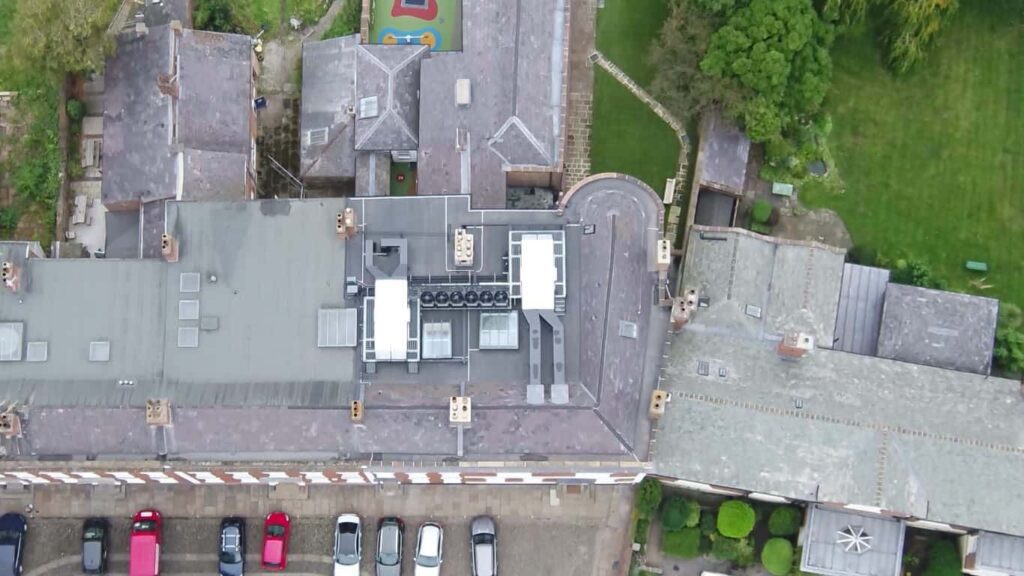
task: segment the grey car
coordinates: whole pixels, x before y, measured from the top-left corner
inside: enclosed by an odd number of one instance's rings
[[[399,518],[389,517],[381,520],[378,526],[376,555],[375,560],[376,576],[401,576],[401,568],[404,530],[404,524]]]
[[[497,551],[496,528],[494,519],[488,516],[478,516],[473,519],[471,525],[471,568],[474,576],[497,576]]]

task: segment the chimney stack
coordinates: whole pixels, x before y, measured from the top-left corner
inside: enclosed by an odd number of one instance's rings
[[[336,218],[336,232],[340,239],[344,240],[355,236],[357,229],[357,221],[356,214],[353,208],[348,207],[342,212],[337,213]]]
[[[778,344],[777,351],[778,355],[782,358],[796,360],[802,358],[814,349],[814,340],[811,335],[797,331],[793,331],[786,334],[782,341]]]
[[[166,233],[161,236],[161,254],[164,260],[170,263],[177,262],[179,257],[179,247],[177,239]]]
[[[673,332],[679,332],[688,321],[698,306],[699,299],[697,290],[689,287],[682,296],[674,299],[672,305],[670,319]]]
[[[172,20],[170,23],[170,27],[176,36],[181,37],[183,29],[182,22],[179,20]]]
[[[18,292],[20,287],[20,267],[11,262],[3,262],[0,266],[0,281],[9,289],[13,292]]]

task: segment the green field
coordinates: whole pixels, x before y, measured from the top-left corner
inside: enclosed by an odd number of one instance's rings
[[[620,172],[634,176],[644,181],[660,194],[664,187],[666,178],[673,178],[677,169],[681,145],[672,129],[658,116],[603,69],[595,67],[593,116],[591,138],[591,173]]]
[[[655,72],[647,61],[651,42],[658,34],[668,14],[667,0],[606,0],[604,7],[598,10],[597,31],[597,49],[626,72],[632,79],[642,86],[649,87]]]
[[[834,123],[830,143],[846,191],[840,195],[807,189],[800,196],[808,205],[833,207],[842,216],[856,244],[869,246],[889,257],[913,257],[927,262],[955,290],[977,292],[1024,305],[1024,12],[1017,1],[991,0],[984,2],[963,2],[959,13],[949,22],[923,63],[906,76],[894,77],[882,67],[872,36],[864,29],[839,40],[834,51],[835,77],[827,105]],[[965,260],[981,260],[990,265],[983,291],[968,282],[979,277],[964,271]]]

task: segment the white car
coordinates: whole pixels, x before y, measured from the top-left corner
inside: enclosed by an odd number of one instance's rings
[[[414,562],[414,576],[440,576],[440,567],[443,561],[442,553],[443,547],[443,530],[441,526],[432,522],[428,522],[421,525],[417,538]]]
[[[359,516],[355,514],[343,514],[337,518],[334,545],[334,576],[359,576],[362,552],[361,539],[362,526]]]

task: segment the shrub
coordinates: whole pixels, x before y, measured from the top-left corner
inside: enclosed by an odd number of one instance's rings
[[[944,539],[933,542],[929,548],[926,561],[926,566],[922,576],[960,576],[962,567],[960,555],[954,542]]]
[[[634,541],[639,544],[644,545],[647,543],[649,534],[649,527],[650,521],[646,518],[638,518],[636,523],[634,535]]]
[[[0,208],[0,234],[6,235],[13,234],[17,227],[20,215],[17,209],[9,205],[8,207]]]
[[[932,272],[930,268],[925,262],[913,259],[898,259],[892,269],[891,282],[908,285],[929,288],[942,289],[946,289],[946,282],[942,279],[935,276]]]
[[[868,246],[860,245],[854,245],[847,253],[847,259],[849,262],[866,266],[875,266],[878,261],[878,255],[876,250]]]
[[[664,553],[668,555],[680,558],[694,558],[700,555],[701,532],[695,528],[685,528],[680,531],[663,533],[661,546]]]
[[[720,534],[712,540],[711,552],[712,556],[721,560],[730,561],[735,561],[738,555],[739,544],[739,540],[722,536]]]
[[[772,204],[766,200],[756,200],[753,206],[752,213],[753,221],[758,223],[767,224],[772,216],[773,208]]]
[[[777,537],[768,540],[761,552],[761,561],[767,571],[775,576],[784,576],[788,574],[792,568],[793,558],[793,547],[789,540]]]
[[[667,500],[663,508],[661,518],[661,523],[664,530],[669,531],[678,531],[684,528],[691,528],[695,527],[699,524],[701,511],[699,505],[695,503],[676,496]]]
[[[777,508],[771,513],[768,523],[768,529],[770,534],[774,536],[791,536],[798,533],[802,523],[802,514],[800,509],[794,507],[787,506]]]
[[[720,506],[717,518],[717,529],[723,535],[730,538],[743,538],[750,534],[754,526],[756,518],[753,508],[746,502],[738,500],[730,500],[725,502]]]
[[[85,106],[81,101],[72,98],[67,101],[66,105],[66,109],[69,119],[73,122],[80,122],[85,115]]]
[[[705,536],[710,536],[716,532],[716,514],[711,511],[704,511],[701,515],[699,522],[700,531]]]
[[[662,486],[658,481],[650,477],[645,477],[639,484],[635,493],[635,506],[640,516],[644,518],[650,518],[660,505],[662,498]]]
[[[1014,374],[1024,373],[1024,329],[1022,329],[1022,313],[1019,307],[1010,303],[1001,303],[1000,308],[995,343],[994,356],[996,363],[1001,369]]]
[[[344,0],[343,6],[323,36],[323,40],[349,35],[359,32],[362,3],[358,0]]]

